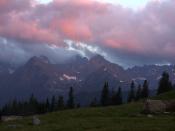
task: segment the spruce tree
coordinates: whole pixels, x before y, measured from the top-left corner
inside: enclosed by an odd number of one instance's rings
[[[0,109],[0,123],[2,120],[2,111]]]
[[[148,98],[149,94],[149,89],[147,80],[145,80],[143,86],[141,94],[142,99],[143,98]]]
[[[74,96],[74,94],[73,87],[71,87],[68,95],[67,108],[71,109],[75,107]]]
[[[105,106],[109,105],[109,91],[108,82],[105,82],[103,89],[102,88],[100,103],[101,101],[101,106]]]
[[[64,104],[64,100],[63,96],[59,96],[58,101],[58,106],[57,104],[58,110],[63,110],[65,106]]]
[[[141,85],[139,83],[136,94],[135,101],[138,101],[141,97],[141,93],[142,89],[141,91]]]
[[[158,90],[157,93],[158,95],[162,93],[167,92],[173,89],[171,81],[169,79],[169,74],[167,72],[163,72],[162,77],[159,82]]]
[[[51,112],[55,111],[56,107],[56,100],[55,96],[52,96],[51,102],[50,109]]]
[[[112,91],[110,101],[110,105],[116,105],[116,99],[117,93],[113,88]]]
[[[129,91],[128,98],[128,102],[133,102],[131,101],[135,100],[135,90],[134,92],[135,88],[135,84],[133,80],[132,82],[131,85],[130,93]]]
[[[96,107],[98,105],[96,97],[95,97],[90,104],[90,107]]]
[[[50,103],[48,98],[47,97],[46,102],[45,106],[47,107],[45,107],[46,109],[45,108],[46,112],[49,112],[50,110]]]
[[[80,108],[81,107],[80,103],[77,103],[76,108]]]
[[[121,105],[123,103],[122,96],[122,91],[121,87],[119,87],[116,95],[116,105]]]
[[[38,112],[38,102],[36,98],[35,98],[33,94],[32,94],[29,100],[29,103],[27,104],[29,108],[28,107],[28,112],[27,110],[24,112],[31,114],[39,113]]]

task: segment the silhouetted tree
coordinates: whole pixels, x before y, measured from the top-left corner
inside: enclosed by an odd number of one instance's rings
[[[55,96],[52,96],[50,108],[51,113],[52,112],[56,110],[56,100]]]
[[[45,107],[45,111],[48,112],[50,111],[50,103],[48,97],[46,100]]]
[[[116,105],[116,95],[117,93],[113,88],[112,91],[110,98],[110,105]]]
[[[80,108],[81,106],[79,102],[76,107],[76,108]]]
[[[133,80],[132,82],[131,85],[130,93],[129,91],[128,98],[128,102],[133,102],[131,101],[135,100],[135,90],[134,92],[135,88],[135,84]]]
[[[2,111],[0,109],[0,123],[2,120]]]
[[[119,87],[116,95],[116,105],[121,105],[123,103],[122,96],[122,91],[121,87]]]
[[[158,90],[157,93],[158,95],[165,92],[169,91],[173,89],[171,81],[169,79],[169,74],[167,72],[163,72],[162,77],[159,82]]]
[[[27,110],[25,111],[30,113],[28,114],[33,114],[38,113],[38,102],[36,98],[35,98],[33,94],[32,94],[29,100],[29,104],[27,104],[28,106],[28,112]]]
[[[148,98],[149,94],[149,89],[147,80],[145,80],[143,86],[141,94],[142,99],[143,98]]]
[[[63,96],[59,96],[58,100],[58,104],[57,107],[58,105],[58,110],[63,110],[65,108],[64,101],[64,100]]]
[[[109,91],[108,82],[105,82],[104,86],[101,93],[101,97],[100,101],[102,106],[106,106],[109,105]]]
[[[136,94],[135,101],[138,101],[141,97],[141,91],[142,93],[141,85],[139,83]]]
[[[98,104],[96,97],[95,97],[90,104],[90,107],[96,107]]]
[[[122,94],[121,87],[119,87],[117,92],[113,90],[112,93],[111,99],[111,103],[109,104],[114,105],[121,105],[123,101],[122,98]]]
[[[67,108],[71,109],[75,107],[74,96],[74,94],[73,87],[71,87],[68,95]]]

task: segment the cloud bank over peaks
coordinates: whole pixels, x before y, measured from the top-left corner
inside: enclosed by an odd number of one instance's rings
[[[33,55],[37,55],[40,54],[48,56],[55,60],[58,58],[62,61],[69,56],[80,53],[78,54],[90,56],[97,53],[108,56],[113,62],[120,63],[125,66],[130,66],[148,64],[175,63],[175,36],[174,38],[175,30],[174,31],[175,23],[175,0],[151,1],[142,9],[137,11],[115,4],[104,3],[92,0],[54,0],[47,4],[40,4],[33,0],[0,0],[0,46],[1,54],[0,59],[3,60],[11,59],[20,58],[22,61]]]

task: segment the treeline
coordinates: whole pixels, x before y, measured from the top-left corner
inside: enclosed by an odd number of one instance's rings
[[[117,91],[112,90],[111,92],[109,86],[108,82],[105,82],[104,86],[101,93],[101,97],[99,101],[99,103],[96,98],[91,102],[90,106],[103,106],[116,105],[120,105],[124,103],[124,102],[122,94],[122,89],[120,86]],[[137,87],[134,81],[131,82],[130,89],[128,93],[128,96],[126,102],[129,103],[135,101],[139,101],[141,99],[145,99],[149,97],[150,95],[150,93],[149,84],[147,80],[145,80],[142,86],[141,84],[137,85]],[[163,72],[162,76],[158,84],[157,93],[157,95],[173,90],[174,87],[172,83],[169,78],[169,74],[167,72]]]
[[[124,103],[122,89],[120,86],[117,91],[111,90],[110,90],[108,82],[105,82],[104,86],[102,90],[100,99],[98,102],[96,98],[93,98],[95,99],[91,102],[90,106],[94,107],[97,106],[103,106],[116,105],[120,105]],[[131,82],[130,91],[129,90],[127,101],[128,103],[133,101],[137,101],[141,99],[146,98],[149,96],[149,89],[147,80],[145,80],[143,85],[138,85],[137,90],[134,82],[134,81]]]
[[[68,99],[65,101],[63,96],[54,96],[50,99],[47,98],[44,102],[40,102],[36,99],[34,95],[30,95],[32,96],[27,101],[21,102],[14,100],[10,103],[6,104],[1,110],[0,112],[0,116],[3,115],[26,115],[41,114],[56,111],[68,109],[79,108],[80,104],[75,102],[74,90],[72,86],[68,93]],[[101,94],[100,98],[95,97],[90,103],[89,105],[90,107],[105,106],[116,105],[120,105],[124,103],[122,89],[120,86],[117,90],[112,89],[111,91],[108,82],[105,82],[101,92]],[[145,80],[143,84],[144,85],[136,85],[134,81],[131,82],[130,88],[126,102],[130,103],[128,102],[138,101],[141,99],[145,99],[149,97],[149,85],[147,80]],[[157,93],[158,95],[165,92],[169,91],[173,89],[172,83],[169,79],[169,74],[165,72],[164,72],[161,79],[160,79],[158,88]]]
[[[7,104],[1,109],[0,114],[1,115],[5,116],[12,115],[20,115],[24,116],[28,115],[41,114],[56,111],[67,109],[71,109],[73,108],[80,107],[80,105],[78,103],[77,105],[75,104],[73,88],[71,87],[69,92],[67,101],[66,103],[63,96],[57,96],[59,97],[54,96],[53,95],[51,99],[47,98],[44,102],[39,102],[35,97],[33,94],[30,96],[29,100],[22,102],[16,101],[18,100],[13,100],[13,101]]]

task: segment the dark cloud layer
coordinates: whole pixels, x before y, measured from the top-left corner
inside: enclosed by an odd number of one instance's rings
[[[145,8],[135,11],[131,9],[125,8],[119,5],[116,5],[101,3],[94,0],[55,0],[48,4],[38,4],[33,0],[0,0],[0,60],[5,60],[21,58],[17,60],[23,61],[25,60],[33,55],[38,55],[42,54],[50,57],[54,61],[64,60],[74,54],[83,52],[88,54],[93,53],[105,54],[108,59],[125,66],[129,66],[147,64],[157,64],[175,63],[175,28],[175,3],[173,0],[161,1],[153,1],[148,3]],[[74,41],[75,45],[70,45],[65,42],[65,40],[69,40]]]

